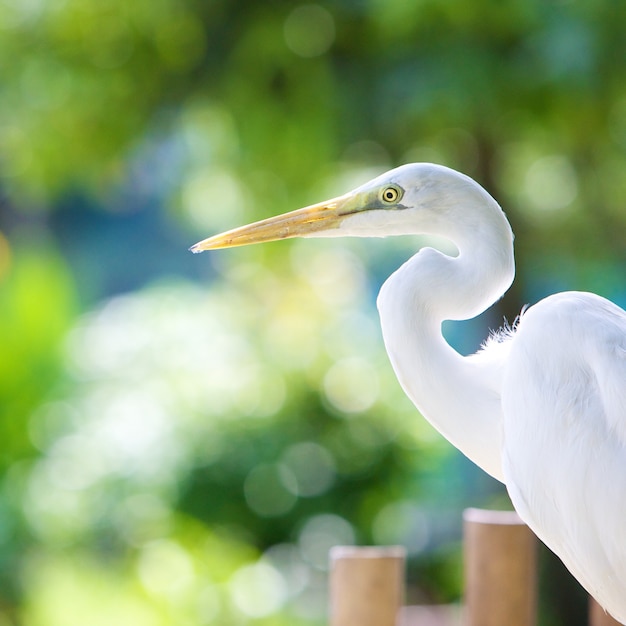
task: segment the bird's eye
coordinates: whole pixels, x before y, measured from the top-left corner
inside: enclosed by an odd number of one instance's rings
[[[398,188],[393,186],[388,186],[390,187],[386,187],[382,190],[381,197],[384,202],[389,204],[394,203],[399,199],[400,195]]]

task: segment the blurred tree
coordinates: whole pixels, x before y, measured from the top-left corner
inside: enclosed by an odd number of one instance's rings
[[[28,416],[35,412],[57,383],[62,360],[58,348],[59,341],[68,330],[76,311],[73,288],[63,261],[46,245],[35,251],[13,250],[0,233],[0,342],[2,357],[0,363],[0,490],[0,609],[13,613],[17,602],[19,581],[16,576],[23,554],[31,539],[30,534],[23,524],[21,506],[27,464],[25,460],[37,456],[29,434]]]
[[[332,540],[409,541],[425,594],[445,601],[459,596],[458,552],[443,546],[457,531],[434,507],[457,513],[470,492],[484,498],[496,488],[440,442],[401,396],[386,363],[374,321],[373,302],[377,286],[413,248],[415,242],[280,244],[202,259],[183,260],[184,244],[226,227],[338,193],[390,166],[414,159],[442,162],[478,178],[506,208],[517,236],[518,280],[496,311],[448,333],[464,349],[473,350],[488,326],[515,316],[521,305],[561,288],[589,288],[625,305],[626,83],[623,3],[433,0],[305,3],[210,0],[0,1],[0,366],[0,466],[4,472],[0,548],[7,623],[67,624],[67,605],[81,597],[80,624],[110,597],[123,607],[118,614],[102,611],[104,622],[144,624],[181,623],[291,623],[317,619],[312,606],[323,607],[320,554]],[[140,288],[157,275],[202,275],[212,290],[183,285]],[[74,321],[79,307],[119,291],[130,291]],[[177,572],[180,586],[169,586],[161,571]],[[579,617],[562,612],[555,620],[574,625]],[[23,598],[14,571],[23,571]],[[274,581],[263,592],[258,579]]]

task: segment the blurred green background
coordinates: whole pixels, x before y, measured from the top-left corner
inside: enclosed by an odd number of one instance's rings
[[[389,273],[416,249],[415,239],[298,241],[192,256],[187,246],[215,232],[332,196],[406,161],[434,161],[462,170],[482,183],[503,205],[516,232],[517,280],[502,302],[477,320],[445,328],[451,342],[463,352],[473,351],[504,316],[512,321],[522,305],[561,289],[589,289],[626,305],[626,4],[618,1],[358,0],[304,4],[275,0],[0,0],[0,626],[318,625],[325,623],[327,551],[334,544],[402,543],[410,553],[408,602],[457,602],[462,592],[460,544],[461,512],[465,506],[508,506],[504,490],[443,441],[403,397],[384,354],[375,307],[376,291]],[[584,624],[584,596],[544,551],[541,624]]]

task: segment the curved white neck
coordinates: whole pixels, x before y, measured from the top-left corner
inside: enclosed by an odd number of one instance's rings
[[[475,228],[456,228],[454,224],[440,224],[429,231],[450,238],[459,249],[459,257],[452,258],[432,249],[421,250],[394,273],[382,287],[378,302],[384,341],[393,367],[404,390],[420,411],[442,435],[484,470],[499,480],[503,480],[501,462],[501,416],[499,386],[499,354],[486,352],[468,357],[461,356],[446,342],[441,333],[442,321],[468,319],[487,309],[508,289],[514,277],[513,238],[508,221],[495,201],[484,192],[469,205],[464,205],[463,210],[477,214]]]

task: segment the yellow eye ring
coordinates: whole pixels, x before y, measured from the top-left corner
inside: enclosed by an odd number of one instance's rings
[[[394,203],[398,200],[400,196],[400,192],[397,188],[392,186],[388,186],[382,190],[381,199],[386,203],[390,204]]]

